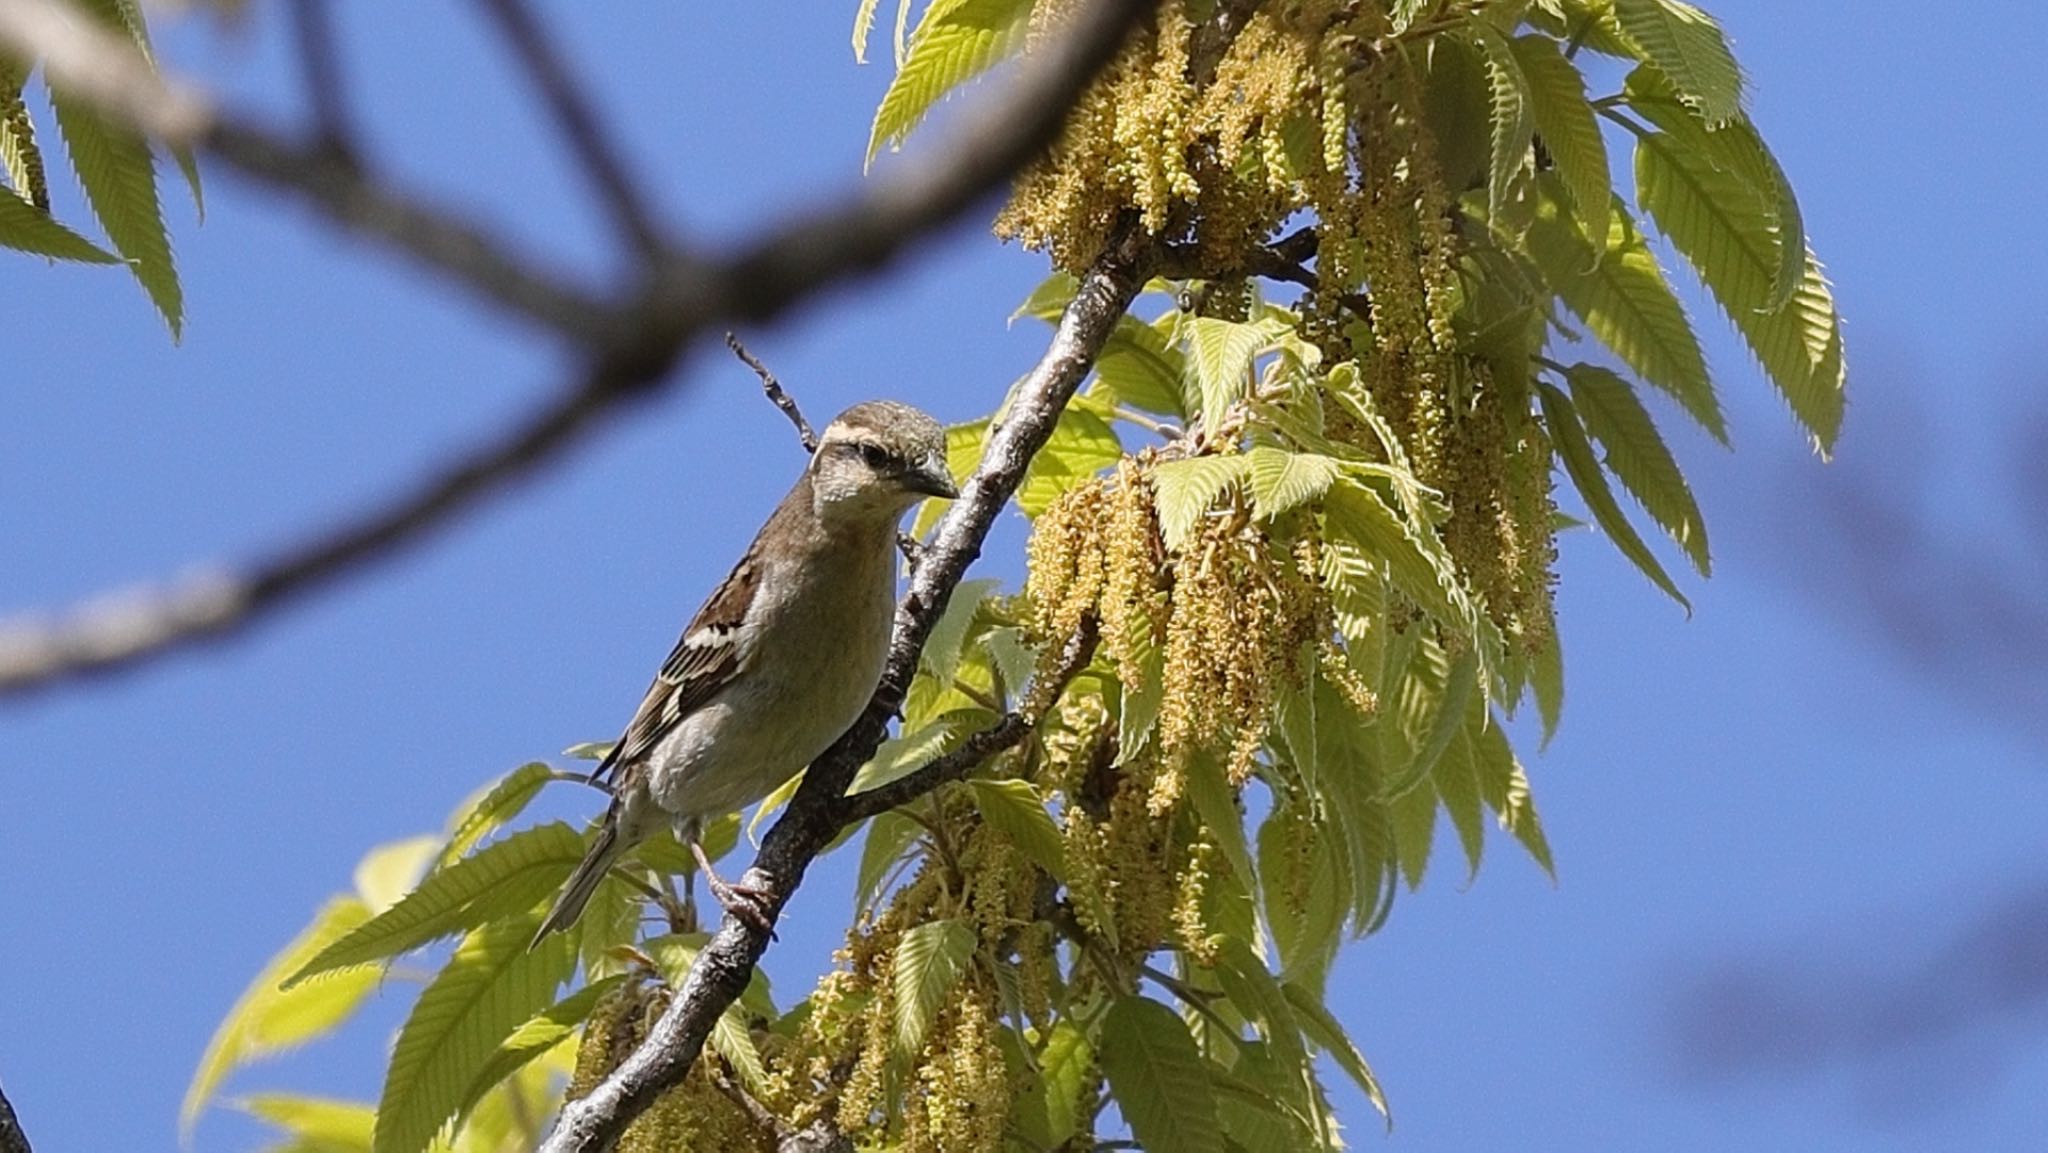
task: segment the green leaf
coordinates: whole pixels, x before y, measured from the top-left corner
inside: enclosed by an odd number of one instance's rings
[[[1484,845],[1484,815],[1472,753],[1461,716],[1443,756],[1438,762],[1432,775],[1440,799],[1458,836],[1468,864],[1467,884],[1476,876],[1482,860]],[[1473,701],[1471,711],[1484,710],[1483,702]]]
[[[919,924],[904,932],[893,954],[893,988],[895,995],[895,1036],[897,1053],[910,1058],[922,1050],[931,1025],[940,1008],[970,964],[978,940],[972,924],[962,919],[946,919]]]
[[[381,913],[391,907],[416,885],[440,845],[439,837],[426,835],[374,847],[359,863],[352,877],[358,894],[373,913]]]
[[[1188,373],[1186,359],[1160,329],[1128,315],[1121,317],[1096,361],[1097,385],[1090,392],[1114,402],[1181,421],[1188,415],[1182,383]]]
[[[332,943],[370,918],[370,911],[359,898],[351,896],[331,898],[314,917],[312,923],[270,960],[237,1000],[210,1039],[181,1106],[179,1127],[187,1135],[227,1074],[253,1061],[286,1051],[333,1030],[349,1017],[377,986],[382,975],[367,969],[337,974],[287,990],[279,983]]]
[[[743,1086],[754,1092],[761,1092],[767,1085],[768,1077],[765,1066],[740,1005],[734,1004],[727,1007],[713,1027],[708,1042],[712,1049],[736,1071]]]
[[[867,151],[869,163],[885,146],[899,146],[935,103],[953,89],[1011,54],[1020,45],[1031,7],[1030,0],[933,0],[912,34],[908,50],[875,115]]]
[[[1553,160],[1583,234],[1597,246],[1603,246],[1609,234],[1609,215],[1613,193],[1607,150],[1597,122],[1585,95],[1584,78],[1575,65],[1565,59],[1554,40],[1532,32],[1513,39],[1511,48],[1526,80],[1535,127]]]
[[[1241,885],[1249,892],[1258,893],[1258,878],[1244,828],[1244,815],[1218,756],[1213,753],[1198,752],[1190,757],[1187,769],[1189,795],[1196,812]]]
[[[858,869],[855,898],[857,913],[864,914],[882,894],[882,888],[891,872],[921,833],[922,827],[912,818],[894,810],[876,816],[869,824]]]
[[[1140,996],[1121,996],[1113,1002],[1101,1022],[1099,1038],[1101,1068],[1121,1112],[1141,1146],[1164,1153],[1223,1153],[1224,1143],[1218,1120],[1215,1094],[1202,1059],[1184,1021],[1167,1006]]]
[[[1386,565],[1393,583],[1427,612],[1451,628],[1467,632],[1473,627],[1474,613],[1457,580],[1451,561],[1433,532],[1421,530],[1398,515],[1378,493],[1361,484],[1343,483],[1332,486],[1324,499],[1325,531]]]
[[[1432,780],[1424,778],[1417,786],[1387,802],[1387,811],[1401,874],[1411,892],[1417,889],[1423,880],[1432,852],[1438,805],[1437,788]]]
[[[968,631],[979,608],[1001,583],[997,579],[985,578],[961,582],[955,589],[944,612],[932,628],[919,658],[919,665],[941,685],[951,685],[958,670]]]
[[[871,36],[878,0],[859,0],[852,31],[851,39],[852,47],[857,63],[866,63],[865,50]]]
[[[549,1050],[574,1037],[599,1003],[628,980],[626,974],[614,974],[586,985],[543,1010],[514,1029],[476,1074],[455,1113],[457,1117],[465,1117],[488,1092]]]
[[[393,957],[447,935],[472,929],[499,917],[528,911],[559,888],[582,858],[589,842],[566,823],[557,822],[519,832],[431,875],[394,906],[335,941],[290,976],[288,988],[318,973]]]
[[[182,296],[159,203],[153,157],[149,145],[140,135],[107,119],[85,101],[54,87],[50,96],[69,159],[100,224],[169,327],[175,341],[182,332]]]
[[[375,1117],[374,1107],[366,1103],[319,1097],[272,1093],[251,1095],[234,1101],[235,1107],[290,1133],[293,1141],[282,1149],[288,1153],[370,1153]]]
[[[1295,453],[1261,444],[1252,448],[1244,456],[1255,513],[1261,518],[1272,519],[1302,504],[1320,497],[1342,473],[1341,463],[1331,457],[1310,453]]]
[[[1286,975],[1304,979],[1319,988],[1336,951],[1346,914],[1351,908],[1353,876],[1336,840],[1325,826],[1317,825],[1309,836],[1296,838],[1301,825],[1269,815],[1258,834],[1258,877],[1264,889],[1263,906]]]
[[[0,246],[49,258],[100,264],[118,263],[118,258],[101,249],[18,196],[0,194]]]
[[[1392,1120],[1390,1110],[1382,1088],[1363,1055],[1322,1001],[1309,990],[1293,982],[1283,982],[1281,987],[1284,995],[1293,1007],[1304,1033],[1311,1042],[1323,1049],[1356,1084],[1383,1116],[1391,1130]]]
[[[967,782],[984,821],[997,831],[1028,859],[1056,879],[1065,877],[1064,840],[1036,786],[1028,780],[1016,779],[1000,780],[974,779]]]
[[[1777,188],[1757,188],[1736,167],[1717,164],[1712,143],[1707,132],[1680,109],[1645,99],[1635,107],[1666,131],[1641,135],[1636,152],[1637,196],[1658,226],[1697,271],[1824,455],[1831,450],[1843,419],[1845,378],[1839,316],[1819,262],[1804,247],[1788,256],[1781,252]],[[1802,270],[1783,307],[1773,310],[1787,260],[1798,261]]]
[[[1510,832],[1552,880],[1556,879],[1553,856],[1535,809],[1526,773],[1514,754],[1499,723],[1482,714],[1467,730],[1482,797],[1495,812],[1502,827]]]
[[[420,1153],[463,1105],[473,1082],[515,1030],[553,1002],[555,991],[569,977],[575,966],[574,942],[568,934],[554,934],[529,946],[538,920],[537,916],[493,924],[471,934],[419,996],[395,1043],[378,1109],[373,1147],[376,1153]]]
[[[48,218],[49,199],[42,153],[37,143],[34,125],[21,94],[30,69],[9,59],[0,58],[0,164],[18,198]]]
[[[1536,699],[1543,730],[1542,744],[1546,747],[1558,728],[1564,701],[1564,675],[1561,640],[1554,616],[1547,627],[1545,643],[1532,655],[1530,682]]]
[[[1037,1076],[1031,1080],[1018,1102],[1014,1119],[1021,1134],[1037,1149],[1058,1149],[1078,1131],[1082,1120],[1083,1093],[1087,1089],[1094,1069],[1094,1052],[1086,1035],[1069,1020],[1061,1019],[1053,1023],[1037,1056]]]
[[[435,864],[435,868],[444,868],[459,860],[490,834],[518,816],[554,776],[553,768],[544,762],[531,762],[509,773],[464,802],[451,819],[447,840]]]
[[[1066,491],[1119,462],[1123,449],[1112,426],[1101,417],[1078,407],[1069,407],[1062,413],[1047,444],[1033,457],[1016,495],[1019,508],[1029,517],[1036,517]]]
[[[1271,333],[1262,325],[1196,316],[1182,322],[1188,357],[1186,383],[1189,394],[1200,397],[1200,416],[1212,430],[1229,406],[1245,395],[1254,358],[1270,343]]]
[[[1691,612],[1690,604],[1623,514],[1594,455],[1578,413],[1563,392],[1544,380],[1537,384],[1545,424],[1559,458],[1597,522],[1621,552],[1655,584]]]
[[[1606,250],[1596,257],[1577,232],[1557,217],[1555,207],[1546,200],[1525,236],[1526,250],[1568,308],[1582,319],[1593,333],[1648,383],[1670,393],[1716,440],[1727,443],[1726,425],[1693,328],[1634,222],[1618,204],[1613,208]]]
[[[1488,176],[1489,218],[1500,220],[1513,198],[1513,183],[1526,166],[1535,127],[1529,84],[1506,37],[1482,20],[1469,21],[1480,49],[1489,92],[1491,149]]]
[[[1390,800],[1400,796],[1430,776],[1461,726],[1478,680],[1478,655],[1476,649],[1468,645],[1455,659],[1441,678],[1424,672],[1419,663],[1412,664],[1402,687],[1404,698],[1411,688],[1420,690],[1421,699],[1419,713],[1428,718],[1428,729],[1415,734],[1423,739],[1416,747],[1412,761],[1404,767],[1389,763],[1387,769],[1401,768],[1385,786],[1384,796]]]
[[[1030,317],[1052,324],[1057,324],[1078,289],[1078,280],[1072,273],[1056,271],[1040,283],[1009,318],[1012,323],[1021,318]]]
[[[1710,574],[1711,560],[1703,518],[1695,498],[1670,451],[1632,387],[1616,374],[1595,366],[1580,364],[1567,369],[1572,399],[1587,433],[1605,450],[1604,465],[1686,553],[1702,577]]]
[[[1151,475],[1156,510],[1160,521],[1163,541],[1170,551],[1179,551],[1202,516],[1207,513],[1225,489],[1248,478],[1249,464],[1243,455],[1205,455],[1164,462],[1156,467]]]
[[[1718,124],[1741,114],[1743,78],[1722,29],[1707,13],[1681,0],[1613,0],[1613,13],[1623,33],[1675,86],[1684,99],[1698,109],[1707,124]]]

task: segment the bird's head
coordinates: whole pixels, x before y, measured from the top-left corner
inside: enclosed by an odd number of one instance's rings
[[[890,523],[924,497],[952,498],[958,495],[947,464],[944,429],[934,418],[914,407],[893,401],[877,400],[855,405],[838,415],[822,433],[811,465],[813,492],[821,513],[834,520],[887,519]]]

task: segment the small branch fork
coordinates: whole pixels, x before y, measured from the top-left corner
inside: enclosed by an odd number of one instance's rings
[[[0,0],[0,48],[41,61],[53,82],[169,144],[188,144],[249,181],[304,204],[336,226],[391,249],[490,304],[553,331],[581,354],[582,366],[554,398],[373,507],[250,566],[216,564],[184,580],[95,599],[56,615],[0,620],[0,697],[125,667],[244,630],[302,596],[420,542],[511,481],[557,460],[627,405],[675,386],[673,367],[719,322],[765,323],[836,283],[878,270],[912,244],[969,210],[1052,143],[1072,104],[1152,5],[1148,0],[1092,0],[1068,18],[1066,30],[1026,56],[1004,89],[966,116],[952,142],[865,184],[859,191],[760,232],[728,255],[713,258],[664,244],[585,100],[522,4],[483,0],[643,262],[624,293],[608,297],[579,285],[463,216],[370,171],[327,137],[337,130],[335,107],[318,108],[311,133],[282,132],[223,109],[192,87],[157,73],[132,46],[57,0]],[[308,26],[305,51],[317,74],[332,67],[324,32]]]

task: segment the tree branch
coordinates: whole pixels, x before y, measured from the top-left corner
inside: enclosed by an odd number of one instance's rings
[[[926,638],[1004,506],[1017,488],[1032,457],[1048,440],[1060,414],[1145,279],[1146,243],[1134,220],[1120,223],[1109,249],[1083,277],[1042,359],[1017,387],[1010,405],[992,428],[980,463],[939,525],[898,612],[886,671],[869,706],[855,725],[810,767],[794,799],[766,836],[742,883],[764,895],[764,910],[773,920],[801,883],[808,865],[842,828],[844,793],[859,766],[871,757],[905,696]],[[586,1096],[565,1106],[555,1131],[540,1148],[547,1153],[602,1149],[664,1090],[684,1077],[720,1015],[743,990],[770,939],[763,930],[729,915],[695,962],[682,988],[638,1048]]]
[[[965,119],[951,145],[870,185],[868,191],[771,229],[728,259],[709,263],[671,251],[627,303],[608,307],[540,272],[464,220],[392,190],[328,148],[284,139],[229,117],[186,136],[246,176],[298,197],[345,227],[393,246],[477,292],[573,338],[590,359],[577,383],[498,438],[480,445],[389,502],[329,529],[304,546],[238,574],[224,565],[177,584],[88,603],[54,625],[38,619],[0,623],[0,696],[113,669],[245,628],[303,594],[423,538],[484,497],[559,456],[617,407],[670,384],[669,371],[706,330],[724,320],[769,320],[834,283],[875,270],[911,243],[951,221],[1037,155],[1055,137],[1069,107],[1151,4],[1144,0],[1095,0],[1071,18],[1066,32],[1024,60],[1006,89]],[[78,22],[46,21],[58,8],[47,0],[0,1],[0,43],[53,62],[66,52],[125,75],[87,94],[111,113],[157,131],[164,126],[127,100],[140,85],[161,101],[172,90],[132,51]]]
[[[0,1153],[31,1153],[31,1147],[11,1104],[5,1096],[4,1091],[0,1091]]]
[[[815,453],[818,441],[816,434],[793,398],[789,396],[775,376],[749,351],[734,333],[728,332],[725,339],[728,346],[742,362],[752,369],[760,379],[765,395],[794,425],[804,450],[808,453]]]
[[[358,155],[359,149],[349,113],[337,47],[335,43],[331,11],[326,0],[293,0],[291,7],[292,22],[302,77],[317,133],[326,147],[351,157]]]
[[[597,188],[618,229],[632,251],[651,264],[667,252],[668,242],[596,114],[525,0],[481,0],[543,98],[571,150]]]

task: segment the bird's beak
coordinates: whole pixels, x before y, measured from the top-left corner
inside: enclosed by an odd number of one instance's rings
[[[946,461],[941,457],[934,455],[927,458],[921,465],[904,476],[904,483],[909,490],[926,496],[944,499],[952,499],[958,497],[958,489],[951,477]]]

